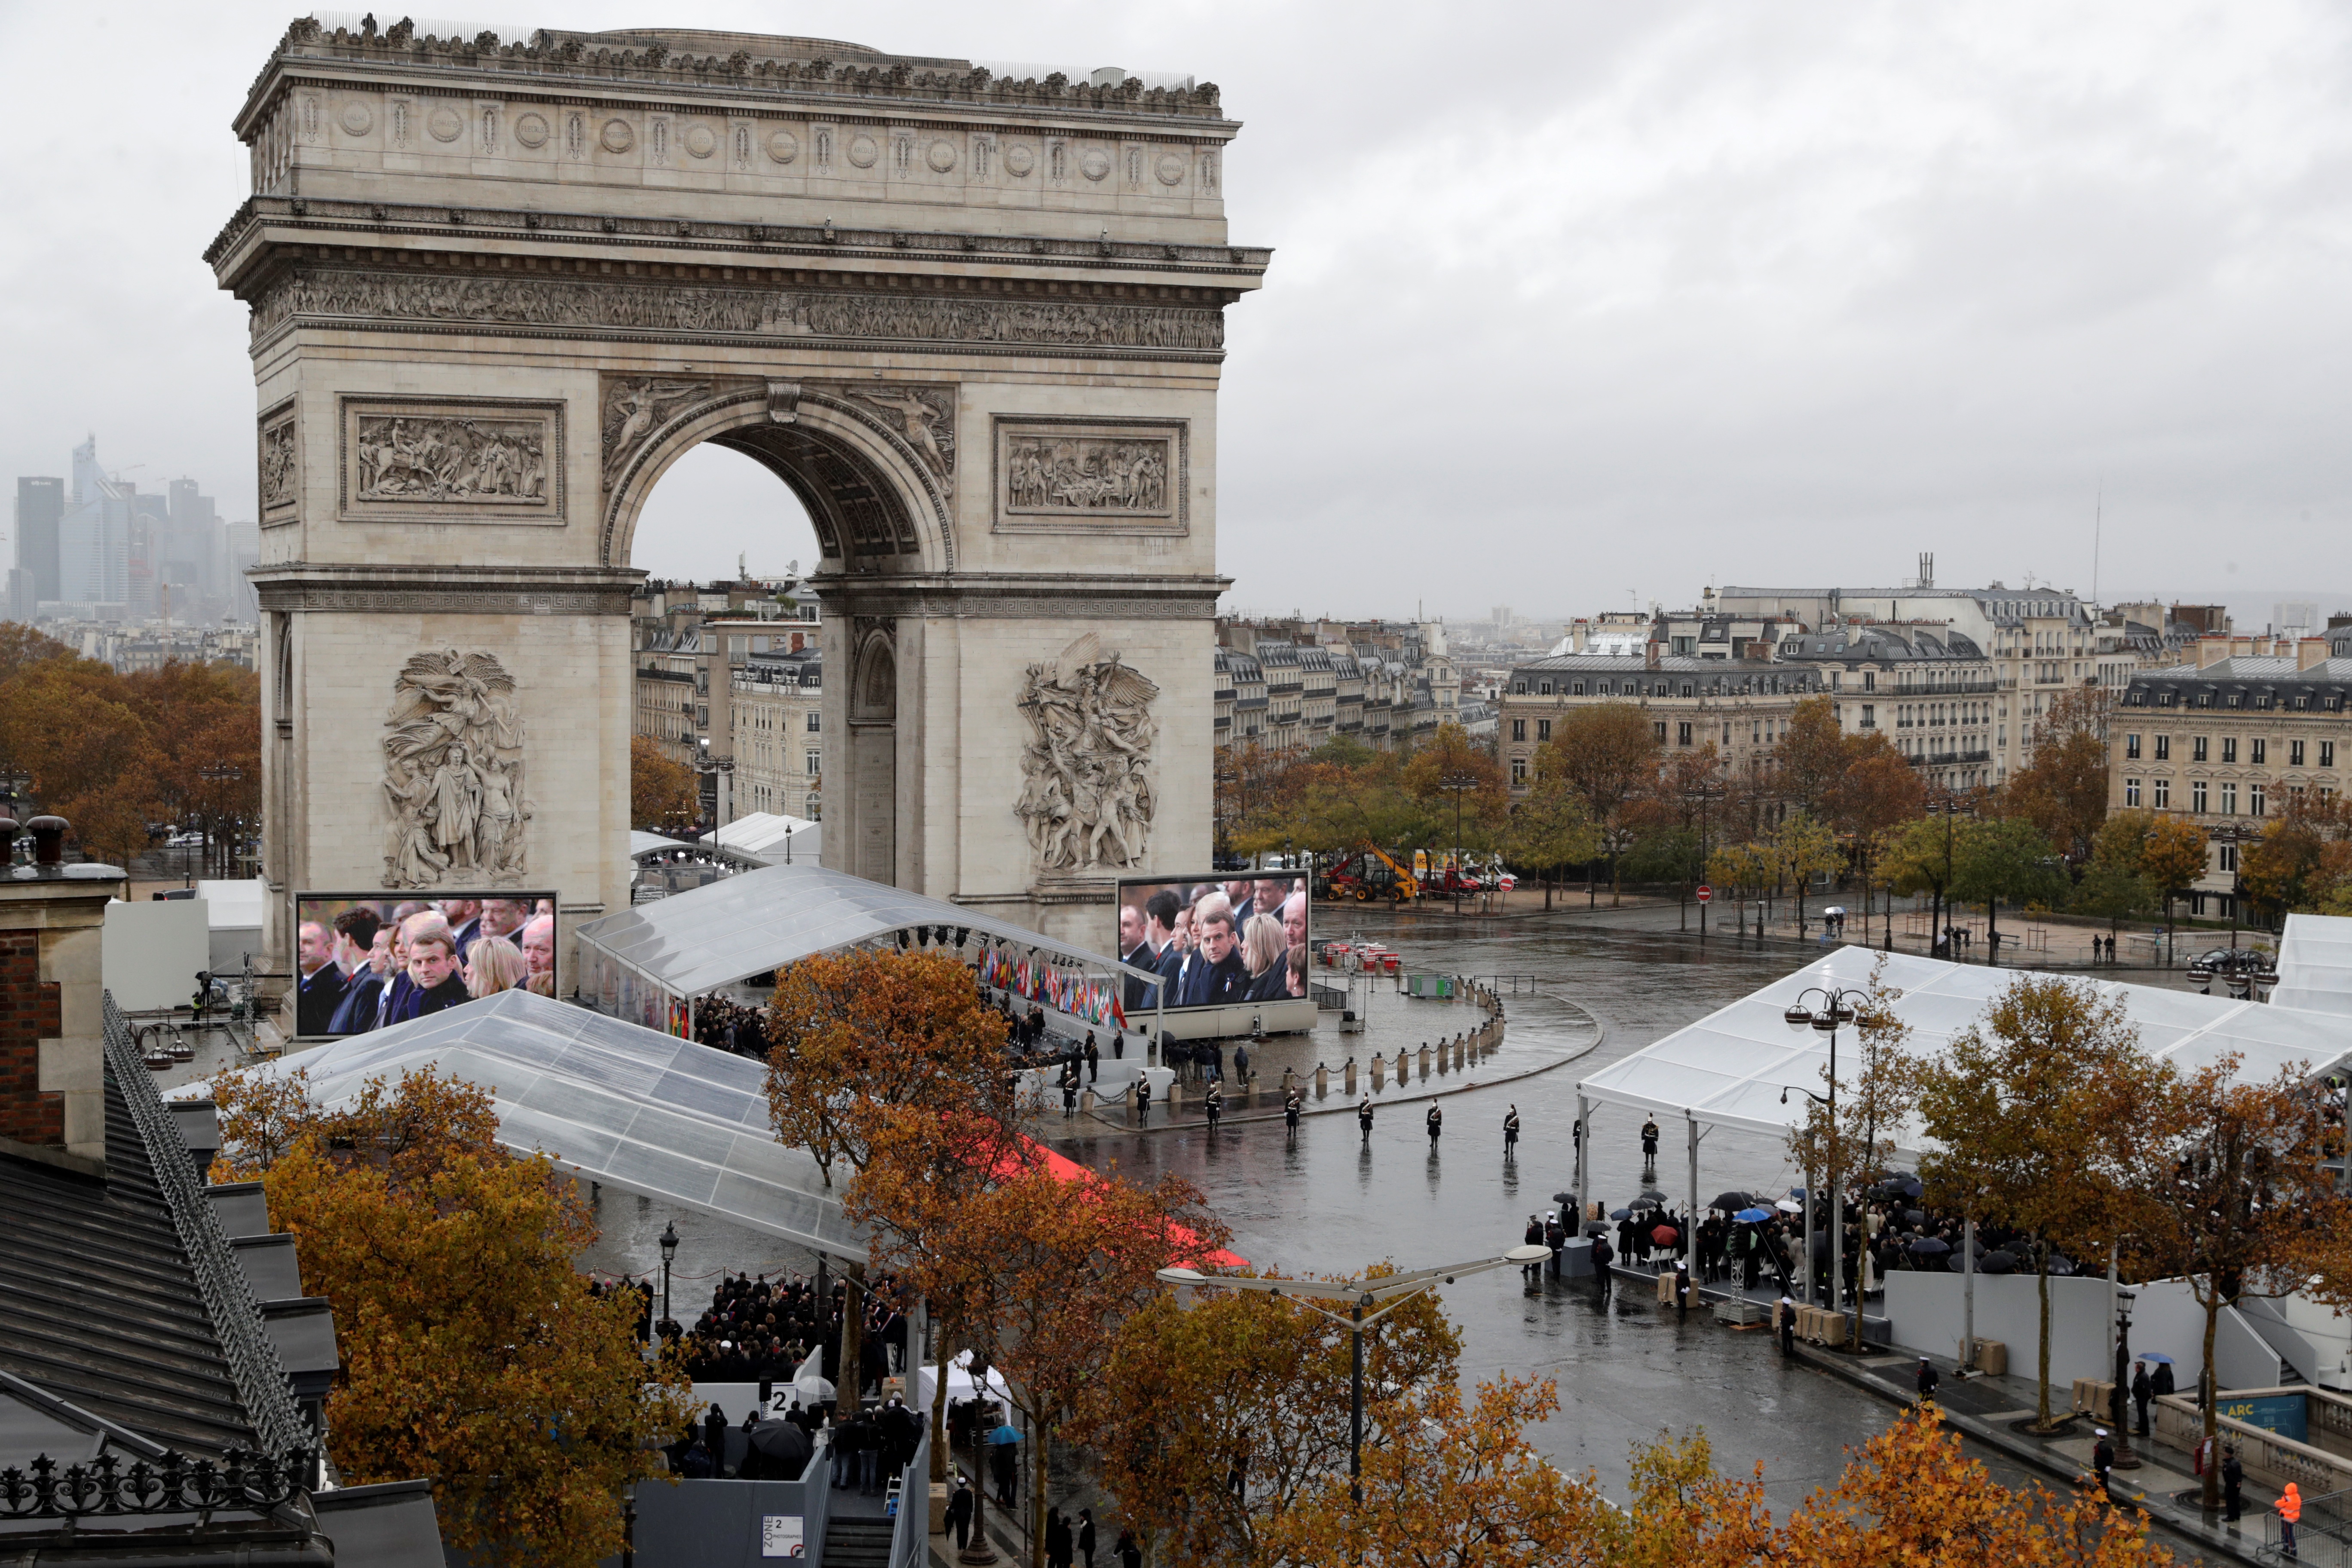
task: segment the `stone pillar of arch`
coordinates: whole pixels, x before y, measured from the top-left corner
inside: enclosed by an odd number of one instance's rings
[[[668,466],[706,440],[752,457],[795,494],[818,532],[824,659],[825,863],[1108,945],[1112,878],[1203,868],[1210,850],[1215,413],[1224,308],[1258,285],[1270,256],[1225,238],[1223,150],[1237,131],[1209,84],[1149,83],[1118,70],[1013,83],[967,63],[810,40],[664,29],[460,41],[301,21],[271,54],[235,125],[252,153],[254,192],[206,253],[221,284],[252,307],[266,648],[264,851],[272,967],[288,967],[292,894],[553,890],[571,926],[626,903],[633,553],[645,501]]]

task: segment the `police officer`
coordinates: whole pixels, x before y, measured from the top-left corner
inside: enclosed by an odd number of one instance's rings
[[[1303,1108],[1303,1100],[1299,1090],[1294,1087],[1286,1097],[1284,1104],[1284,1114],[1287,1137],[1294,1139],[1298,1129]]]
[[[1209,1131],[1213,1133],[1218,1130],[1223,1110],[1223,1089],[1221,1080],[1212,1080],[1206,1093],[1204,1105]]]
[[[1359,1121],[1364,1147],[1369,1147],[1370,1136],[1373,1127],[1374,1112],[1370,1097],[1367,1094],[1362,1097],[1359,1109]]]
[[[1425,1116],[1425,1125],[1433,1154],[1436,1152],[1442,1132],[1443,1120],[1442,1109],[1433,1103]]]
[[[1509,1108],[1504,1120],[1503,1126],[1506,1153],[1507,1157],[1514,1153],[1520,1132],[1520,1118],[1514,1102]]]

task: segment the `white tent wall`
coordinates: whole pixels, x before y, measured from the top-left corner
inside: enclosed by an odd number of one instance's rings
[[[101,940],[101,963],[104,985],[122,1010],[135,1014],[186,1005],[196,988],[196,973],[211,966],[209,910],[205,899],[135,902],[115,901],[108,905]]]
[[[2105,1278],[2074,1276],[2050,1279],[2053,1398],[2063,1410],[2074,1379],[2111,1376],[2114,1323]],[[1900,1350],[1958,1358],[1965,1318],[1964,1277],[1957,1274],[1897,1271],[1885,1276],[1885,1309],[1893,1345]],[[2174,1356],[2177,1386],[2193,1389],[2202,1366],[2203,1314],[2186,1282],[2166,1281],[2134,1287],[2131,1344],[2134,1352],[2161,1352]],[[2040,1342],[2039,1296],[2032,1275],[1979,1275],[1975,1282],[1974,1322],[1978,1339],[2000,1342],[2006,1348],[2009,1376],[2035,1379]],[[2216,1364],[2224,1389],[2276,1386],[2291,1371],[2260,1334],[2234,1310],[2225,1310],[2216,1333]]]
[[[2107,1282],[2102,1278],[2062,1277],[2050,1279],[2053,1399],[2063,1408],[2073,1378],[2108,1375],[2111,1339]],[[1884,1276],[1885,1306],[1891,1342],[1899,1349],[1957,1358],[1963,1335],[1965,1277],[1958,1274],[1896,1270]],[[2032,1275],[1977,1275],[1974,1313],[1976,1337],[2005,1345],[2010,1376],[2035,1378],[2040,1338],[2038,1283]]]

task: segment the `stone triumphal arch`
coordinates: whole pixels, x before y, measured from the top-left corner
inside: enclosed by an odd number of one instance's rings
[[[796,491],[819,533],[828,711],[823,734],[827,864],[1101,942],[1108,877],[1201,866],[1210,847],[1215,423],[1223,309],[1260,283],[1268,253],[1227,243],[1222,199],[1228,121],[1213,85],[1150,84],[1116,70],[1013,80],[961,60],[901,57],[832,41],[660,30],[436,40],[408,26],[332,30],[298,20],[262,70],[235,126],[250,149],[254,194],[206,253],[221,282],[252,308],[266,640],[264,871],[274,890],[554,887],[572,921],[625,903],[631,675],[628,559],[640,508],[666,467],[703,440],[748,453]],[[280,898],[268,946],[281,962],[291,946]]]

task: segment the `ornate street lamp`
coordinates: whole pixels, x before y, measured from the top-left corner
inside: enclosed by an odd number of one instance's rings
[[[670,1292],[672,1268],[680,1241],[672,1222],[666,1221],[665,1228],[658,1240],[663,1276],[663,1300],[662,1317],[664,1329],[675,1329],[675,1324],[671,1315],[671,1302]]]
[[[1831,1269],[1831,1309],[1842,1310],[1843,1237],[1842,1203],[1834,1155],[1836,1142],[1837,1037],[1840,1028],[1856,1018],[1855,1003],[1868,1003],[1869,994],[1850,988],[1811,987],[1799,994],[1784,1013],[1784,1021],[1793,1028],[1810,1027],[1829,1037],[1829,1091],[1826,1097],[1802,1086],[1783,1086],[1780,1101],[1785,1105],[1791,1089],[1827,1108],[1831,1142],[1825,1153]],[[1863,1298],[1858,1289],[1850,1345],[1859,1349]],[[1806,1005],[1806,997],[1822,998],[1818,1010]],[[1809,1255],[1803,1262],[1810,1279],[1812,1261]]]

